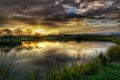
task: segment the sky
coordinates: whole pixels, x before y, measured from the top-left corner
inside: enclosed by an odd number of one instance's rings
[[[120,0],[0,0],[0,28],[3,29],[9,28],[10,29],[14,29],[18,28],[23,29],[30,29],[38,31],[43,34],[73,34],[92,33],[99,33],[116,32],[120,32]]]

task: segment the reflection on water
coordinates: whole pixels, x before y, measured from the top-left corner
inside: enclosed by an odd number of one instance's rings
[[[22,42],[22,45],[21,46],[17,46],[13,48],[13,47],[7,51],[10,55],[11,54],[17,52],[17,55],[25,55],[21,60],[17,60],[15,61],[21,62],[22,66],[23,64],[25,65],[29,68],[40,69],[44,67],[42,66],[46,67],[57,66],[64,63],[70,63],[74,60],[72,59],[79,61],[80,63],[84,60],[89,60],[94,57],[98,55],[99,53],[104,52],[111,46],[115,45],[114,43],[106,42],[83,42],[79,43],[75,42]],[[2,51],[3,48],[1,46],[0,50]],[[27,54],[27,55],[24,54],[28,53]]]

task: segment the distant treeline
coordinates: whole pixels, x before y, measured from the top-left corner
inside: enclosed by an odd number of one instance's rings
[[[0,41],[7,41],[11,40],[16,41],[36,41],[39,40],[37,41],[43,40],[41,41],[46,40],[51,40],[49,41],[53,40],[52,41],[56,40],[61,41],[69,41],[73,40],[78,41],[109,41],[114,40],[118,39],[116,40],[120,39],[120,34],[61,34],[57,35],[51,35],[37,36],[30,35],[28,36],[11,36],[13,35],[5,36],[0,36]]]

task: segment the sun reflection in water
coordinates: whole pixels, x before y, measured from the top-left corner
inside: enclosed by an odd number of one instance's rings
[[[41,48],[43,48],[47,45],[44,43],[38,43],[37,46]]]
[[[22,42],[22,46],[24,47],[28,47],[39,48],[43,48],[51,46],[52,44],[48,42]]]
[[[37,55],[38,52],[40,54],[48,52],[51,53],[51,51],[53,51],[52,53],[61,54],[65,54],[71,57],[82,57],[87,56],[85,57],[93,56],[97,56],[99,53],[104,52],[111,46],[115,45],[116,44],[108,43],[100,43],[96,44],[96,42],[83,42],[79,43],[73,42],[66,42],[68,43],[62,42],[50,42],[45,41],[41,42],[22,42],[22,47],[23,47],[27,48],[32,47],[33,51],[35,51]]]

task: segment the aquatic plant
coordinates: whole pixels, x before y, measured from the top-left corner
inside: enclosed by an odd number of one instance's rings
[[[9,49],[4,48],[2,50],[1,48],[0,57],[0,80],[21,80],[20,76],[21,76],[22,73],[23,75],[24,69],[20,66],[19,61],[16,60],[21,59],[24,57],[22,55],[18,56],[17,57],[17,52],[13,53],[8,53],[7,49],[8,50]]]

